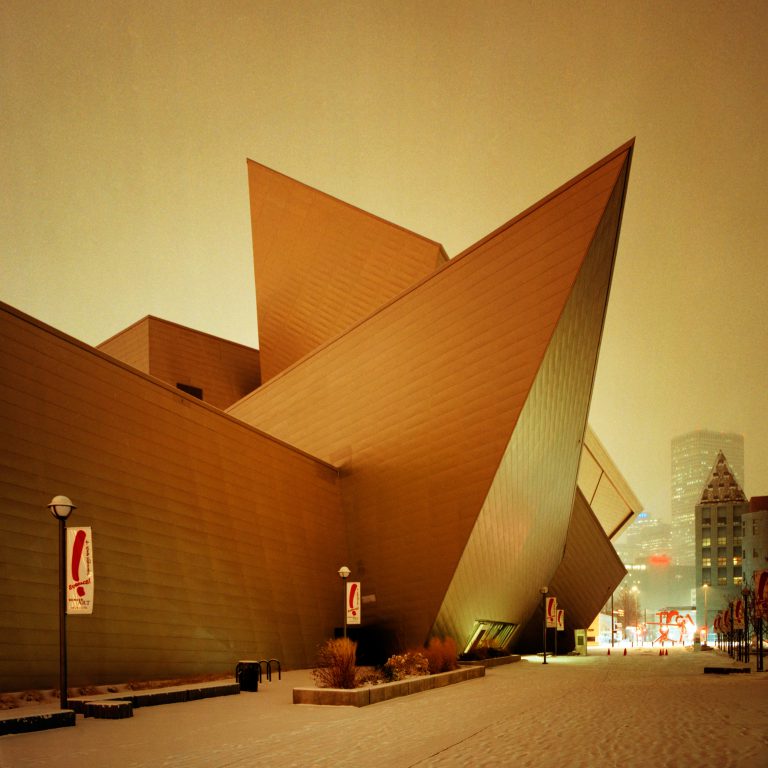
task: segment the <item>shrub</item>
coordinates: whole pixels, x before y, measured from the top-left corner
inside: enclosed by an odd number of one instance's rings
[[[450,636],[443,639],[434,636],[430,641],[428,647],[423,651],[428,663],[430,674],[435,674],[456,669],[458,666],[458,656],[456,643]]]
[[[356,666],[355,662],[356,644],[347,638],[338,638],[328,640],[319,647],[316,658],[315,667],[312,672],[313,677],[318,687],[325,687],[351,689],[356,688]]]
[[[493,658],[502,657],[508,655],[508,651],[502,648],[493,640],[487,643],[478,645],[469,652],[461,654],[461,659],[468,661],[481,661]]]
[[[394,655],[390,657],[384,665],[383,670],[385,676],[388,680],[393,681],[403,680],[408,677],[417,676],[421,676],[429,674],[429,666],[426,657],[419,651],[409,650],[402,654]]]

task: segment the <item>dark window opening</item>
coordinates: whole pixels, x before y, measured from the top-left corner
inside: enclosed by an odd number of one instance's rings
[[[195,387],[187,384],[177,383],[176,388],[198,399],[203,400],[203,392],[202,388]]]

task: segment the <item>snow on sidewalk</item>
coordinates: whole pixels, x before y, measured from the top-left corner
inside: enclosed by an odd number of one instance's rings
[[[75,728],[0,737],[0,768],[78,767],[101,768],[227,768],[307,766],[426,767],[439,766],[621,766],[627,768],[652,764],[659,768],[712,762],[721,766],[762,765],[768,750],[768,674],[704,675],[703,666],[735,665],[726,655],[675,649],[662,658],[656,649],[631,649],[626,657],[620,654],[549,658],[546,667],[534,656],[516,664],[489,669],[484,678],[363,708],[292,705],[291,688],[309,683],[307,671],[285,672],[282,681],[262,684],[258,693],[141,709],[130,720],[79,720]]]

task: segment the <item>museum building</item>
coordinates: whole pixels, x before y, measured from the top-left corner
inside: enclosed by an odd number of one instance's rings
[[[0,431],[3,456],[0,489],[0,691],[55,686],[58,660],[56,528],[46,508],[53,495],[66,494],[77,506],[69,524],[93,528],[95,598],[93,614],[69,618],[69,682],[80,685],[226,671],[240,658],[279,658],[286,668],[311,667],[318,644],[335,633],[343,618],[339,566],[348,565],[363,594],[359,647],[384,653],[424,644],[432,635],[452,636],[463,649],[483,635],[510,650],[534,641],[531,627],[541,626],[541,587],[546,585],[566,612],[565,646],[573,629],[587,627],[626,573],[610,542],[641,507],[587,423],[633,148],[630,141],[451,260],[438,244],[255,163],[248,161],[260,348],[255,350],[154,317],[146,317],[94,349],[7,305],[0,305]]]

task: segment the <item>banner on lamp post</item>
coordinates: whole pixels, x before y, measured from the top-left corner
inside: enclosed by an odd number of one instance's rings
[[[346,599],[347,625],[361,624],[361,611],[360,607],[361,603],[360,594],[360,582],[346,582]]]
[[[556,617],[557,615],[556,621],[557,631],[564,631],[564,609],[556,609]]]
[[[755,597],[755,614],[757,618],[768,618],[768,569],[754,571]]]
[[[67,614],[91,614],[93,610],[94,588],[93,549],[91,527],[69,527],[67,531],[66,599]]]
[[[546,628],[557,628],[557,601],[556,597],[546,597]]]
[[[733,629],[738,630],[744,630],[744,600],[740,598],[734,602],[733,619]]]

